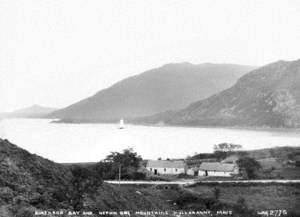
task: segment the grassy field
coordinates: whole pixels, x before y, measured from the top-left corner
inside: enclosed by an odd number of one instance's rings
[[[300,184],[291,184],[287,185],[275,184],[267,185],[269,184],[247,185],[229,185],[223,184],[221,185],[196,185],[187,189],[192,192],[208,198],[214,196],[215,188],[219,189],[220,194],[219,196],[219,200],[225,203],[236,203],[240,198],[244,198],[247,206],[251,209],[257,210],[274,209],[281,209],[292,210],[296,211],[300,213]]]
[[[247,215],[242,215],[243,217],[248,216],[255,216],[248,213],[265,210],[285,210],[289,213],[288,217],[300,216],[300,184],[294,184],[237,184],[197,184],[191,187],[183,187],[176,185],[152,185],[128,186],[128,185],[119,187],[115,184],[114,188],[114,192],[119,192],[121,195],[115,195],[116,198],[121,198],[114,202],[124,201],[124,203],[128,203],[130,201],[138,201],[139,196],[143,198],[142,204],[137,203],[136,206],[132,205],[138,209],[145,209],[155,207],[159,210],[204,210],[208,209],[217,210],[232,210],[236,214],[233,216],[242,216],[236,213],[237,212],[236,207],[243,207],[237,202],[243,198],[245,202],[245,209],[247,209]],[[218,189],[219,194],[216,198],[216,189]],[[101,198],[106,195],[102,194]]]

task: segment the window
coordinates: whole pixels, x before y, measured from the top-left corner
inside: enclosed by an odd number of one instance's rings
[[[176,167],[175,171],[177,172],[178,170]]]
[[[150,171],[152,171],[152,168],[150,168]]]
[[[164,172],[166,172],[166,168],[164,168]]]

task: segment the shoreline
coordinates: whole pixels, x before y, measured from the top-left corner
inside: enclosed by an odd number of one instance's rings
[[[180,125],[160,124],[156,124],[136,123],[128,121],[126,125],[140,126],[155,127],[164,127],[185,128],[202,128],[217,129],[215,128],[224,129],[244,130],[261,131],[267,131],[282,132],[286,131],[291,132],[299,132],[300,134],[300,128],[292,128],[276,127],[248,126],[221,126],[223,125],[218,126],[206,125]],[[45,118],[40,118],[43,119],[53,120],[48,123],[57,124],[115,124],[118,122],[114,121],[88,121],[62,120],[64,119],[57,120]]]

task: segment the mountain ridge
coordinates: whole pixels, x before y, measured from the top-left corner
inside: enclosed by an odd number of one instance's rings
[[[133,118],[153,114],[171,109],[179,109],[184,107],[193,101],[204,98],[231,86],[239,77],[255,67],[230,64],[214,64],[210,63],[200,64],[185,63],[172,63],[164,65],[160,67],[149,70],[137,75],[126,78],[116,83],[109,87],[99,91],[94,95],[71,105],[63,109],[53,112],[50,117],[63,119],[95,121],[115,121],[122,118]]]
[[[290,61],[284,61],[280,60],[253,70],[243,76],[231,87],[227,89],[202,100],[192,103],[187,107],[183,109],[156,114],[152,116],[136,119],[136,122],[147,123],[156,123],[161,122],[166,124],[175,125],[206,126],[224,126],[267,127],[289,127],[296,128],[300,127],[300,60]]]
[[[47,107],[34,104],[34,105],[20,109],[15,110],[11,112],[2,113],[3,118],[42,118],[47,115],[57,110],[57,108]]]

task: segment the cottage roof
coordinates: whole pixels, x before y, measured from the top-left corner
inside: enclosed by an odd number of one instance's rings
[[[204,162],[215,162],[218,160],[215,158],[207,158],[203,159],[188,159],[186,160],[186,164],[189,166],[197,166]]]
[[[227,163],[211,162],[204,162],[201,164],[199,169],[205,171],[205,170],[209,171],[213,171],[228,172],[232,172],[234,169],[236,165],[235,164]]]
[[[154,168],[185,168],[185,162],[181,160],[149,160],[147,164],[147,167]]]

